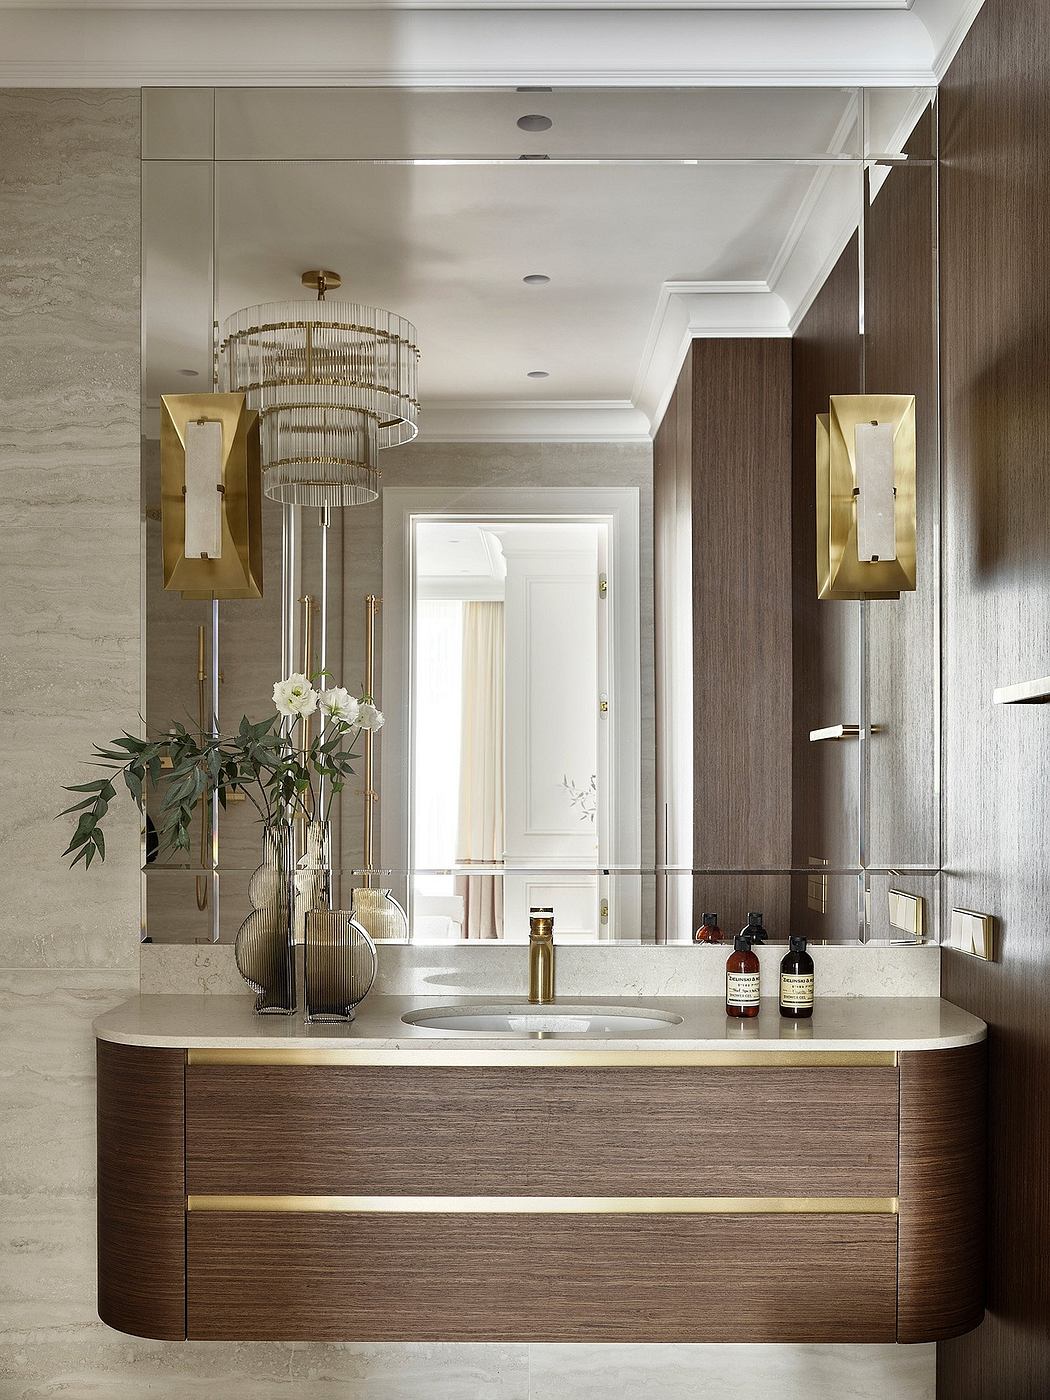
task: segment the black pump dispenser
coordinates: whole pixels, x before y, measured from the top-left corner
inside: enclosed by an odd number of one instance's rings
[[[780,979],[780,1015],[790,1019],[812,1018],[814,1002],[814,961],[807,951],[806,938],[792,935],[789,940],[789,950],[781,962]]]
[[[741,936],[745,936],[750,939],[751,944],[764,944],[769,938],[762,921],[763,917],[760,912],[748,912],[748,924],[741,932]]]

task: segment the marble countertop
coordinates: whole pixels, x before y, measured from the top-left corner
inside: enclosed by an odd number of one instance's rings
[[[771,1052],[916,1051],[953,1048],[980,1042],[987,1036],[984,1022],[940,998],[819,998],[812,1020],[794,1021],[780,1017],[776,999],[763,999],[760,1016],[746,1021],[726,1017],[722,997],[608,997],[555,1001],[550,1009],[557,1013],[589,1006],[649,1007],[681,1017],[680,1023],[623,1036],[544,1033],[471,1032],[435,1030],[402,1022],[404,1013],[434,1007],[520,1006],[530,1010],[524,998],[371,995],[359,1008],[354,1022],[345,1024],[305,1024],[301,1013],[291,1016],[254,1016],[251,996],[159,995],[135,996],[94,1021],[96,1038],[124,1045],[217,1050],[299,1050],[359,1052],[363,1064],[379,1052],[398,1061],[452,1059],[461,1052],[515,1051],[527,1056],[540,1050],[690,1052],[740,1050]]]

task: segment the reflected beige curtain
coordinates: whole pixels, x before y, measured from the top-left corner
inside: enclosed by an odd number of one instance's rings
[[[505,840],[504,819],[504,605],[500,602],[466,602],[463,611],[463,668],[461,753],[457,864],[492,864],[503,860]],[[503,881],[500,875],[462,875],[457,878],[457,891],[465,900],[464,936],[469,939],[498,939],[503,937]]]

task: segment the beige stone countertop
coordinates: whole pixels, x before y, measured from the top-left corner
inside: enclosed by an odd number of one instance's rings
[[[548,1007],[530,1007],[524,998],[466,998],[372,995],[359,1007],[353,1023],[305,1023],[301,1011],[291,1016],[254,1016],[252,996],[158,995],[135,996],[94,1021],[96,1038],[122,1045],[200,1050],[340,1052],[340,1061],[374,1063],[378,1054],[387,1062],[455,1062],[460,1056],[515,1052],[524,1058],[567,1050],[591,1052],[788,1052],[920,1051],[961,1047],[985,1040],[987,1026],[979,1019],[940,998],[819,998],[812,1019],[795,1021],[780,1017],[776,1000],[763,999],[759,1017],[739,1020],[727,1017],[721,997],[561,998]],[[402,1022],[404,1014],[439,1007],[459,1009],[508,1007],[562,1017],[587,1010],[646,1008],[681,1019],[655,1030],[583,1035],[576,1030],[533,1032],[437,1030]]]

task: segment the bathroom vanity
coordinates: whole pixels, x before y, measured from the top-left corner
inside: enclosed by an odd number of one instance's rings
[[[985,1024],[938,998],[824,999],[810,1022],[785,1023],[769,1003],[755,1021],[729,1023],[719,998],[602,1000],[600,1007],[560,1006],[548,1030],[441,1030],[418,1023],[449,999],[373,995],[350,1026],[305,1026],[299,1019],[253,1017],[250,997],[136,997],[98,1020],[99,1316],[123,1332],[161,1339],[918,1342],[951,1337],[977,1325],[983,1310]],[[629,1010],[650,1014],[657,1028],[586,1032],[592,1021]],[[478,998],[453,1008],[474,1014]]]

